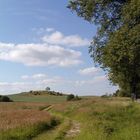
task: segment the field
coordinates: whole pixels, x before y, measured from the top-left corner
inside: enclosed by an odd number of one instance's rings
[[[39,104],[31,103],[26,103],[18,102],[20,103],[13,102],[11,103],[0,103],[0,140],[12,140],[16,139],[21,140],[30,139],[35,136],[39,133],[56,125],[54,124],[55,120],[57,124],[57,120],[46,111],[42,111],[42,110],[44,107],[48,107],[48,104],[38,103]]]
[[[26,100],[27,97],[20,99],[21,95],[17,95],[12,97],[14,99],[18,102],[9,103],[0,103],[0,118],[1,122],[0,127],[0,136],[1,140],[62,140],[140,140],[140,103],[134,103],[128,98],[112,98],[90,97],[84,98],[79,101],[71,101],[67,102],[63,96],[59,96],[59,100],[54,99],[58,96],[46,96],[47,100],[38,100],[37,103],[37,98],[40,99],[42,97],[36,96],[33,96]],[[23,102],[19,102],[20,101],[25,101]]]
[[[9,96],[11,100],[12,98],[13,101],[17,101],[20,102],[18,101],[23,102],[35,102],[48,103],[52,103],[50,104],[55,103],[61,103],[66,101],[66,96],[54,96],[46,94],[47,95],[41,94],[43,95],[39,95],[25,94],[17,94],[15,95],[11,95]]]

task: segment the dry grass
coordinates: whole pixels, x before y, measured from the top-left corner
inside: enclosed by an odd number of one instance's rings
[[[42,122],[49,122],[51,119],[51,117],[49,113],[45,111],[39,111],[39,108],[45,106],[47,106],[47,104],[37,103],[1,103],[0,106],[0,131],[3,130],[13,129],[14,128],[28,126]]]
[[[15,110],[28,109],[37,110],[41,107],[48,106],[50,105],[46,103],[38,103],[30,102],[32,103],[28,102],[9,102],[3,103],[5,102],[1,103],[0,104],[0,111],[9,110]]]

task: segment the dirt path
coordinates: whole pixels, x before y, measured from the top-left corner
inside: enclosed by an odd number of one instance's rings
[[[66,133],[66,138],[74,137],[80,133],[80,123],[76,122],[77,121],[72,121],[72,125],[70,129],[70,131],[69,129]]]
[[[80,133],[80,123],[78,123],[78,122],[74,120],[70,120],[69,118],[64,118],[64,122],[58,126],[57,126],[53,129],[52,130],[48,130],[40,134],[36,137],[31,140],[53,140],[60,137],[61,140],[69,138],[67,139],[69,139],[74,137]],[[51,110],[53,107],[53,105],[50,105],[50,106],[42,110],[43,111],[49,111],[50,113],[50,114],[55,115],[51,113]]]
[[[51,105],[47,107],[42,110],[43,111],[48,111],[52,109],[53,107],[53,105]]]

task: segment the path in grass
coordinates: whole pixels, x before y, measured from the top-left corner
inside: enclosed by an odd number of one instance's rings
[[[31,140],[57,140],[55,139],[59,140],[63,140],[69,138],[67,139],[73,138],[80,133],[80,123],[77,122],[68,118],[64,118],[63,116],[63,121],[57,126],[51,130],[47,131],[45,131],[34,138]],[[48,107],[44,109],[42,110],[44,111],[50,111],[52,109],[53,105],[52,105]],[[55,116],[57,116],[56,113]]]
[[[44,132],[40,134],[36,137],[31,140],[55,140],[57,136],[57,132],[58,130],[61,126],[62,125],[58,126],[51,130],[47,131]]]
[[[78,135],[80,132],[80,123],[76,122],[77,121],[72,121],[72,123],[71,127],[66,133],[65,137],[68,138],[74,137]]]

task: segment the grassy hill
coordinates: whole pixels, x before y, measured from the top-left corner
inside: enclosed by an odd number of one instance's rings
[[[66,95],[58,92],[50,91],[31,91],[29,92],[24,92],[19,94],[9,95],[8,97],[12,100],[18,102],[39,102],[54,103],[58,103],[65,102],[66,100]]]

